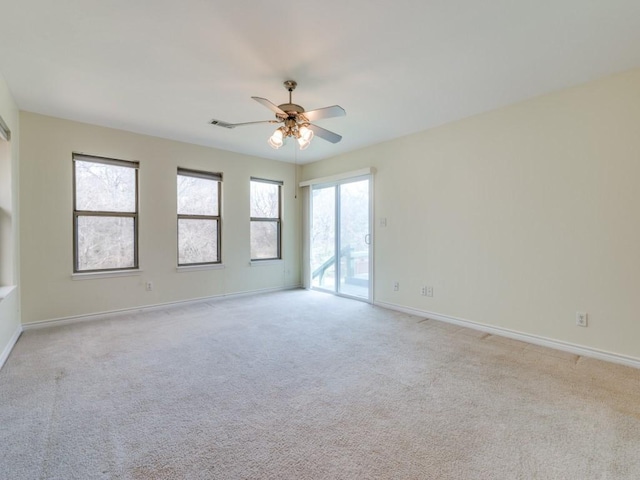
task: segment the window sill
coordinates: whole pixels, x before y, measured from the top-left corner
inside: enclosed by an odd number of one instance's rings
[[[13,290],[17,288],[17,286],[13,285],[9,285],[11,286],[4,286],[0,287],[0,302],[10,294]]]
[[[131,276],[137,276],[142,274],[142,270],[136,269],[138,270],[109,271],[107,272],[99,272],[77,273],[73,273],[71,276],[72,280],[88,280],[106,278],[124,277]]]
[[[204,265],[200,265],[180,266],[176,267],[176,272],[184,272],[204,270],[216,270],[225,268],[224,264],[208,264]]]
[[[249,265],[253,267],[257,266],[261,266],[278,265],[284,263],[283,259],[267,259],[263,260],[251,260]]]

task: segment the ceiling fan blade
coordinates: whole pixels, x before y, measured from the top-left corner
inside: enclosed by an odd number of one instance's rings
[[[330,131],[312,124],[308,127],[315,133],[313,134],[325,140],[335,144],[341,141],[342,136]]]
[[[277,106],[268,100],[264,98],[258,97],[250,97],[253,99],[274,112],[274,113],[287,117],[287,113],[285,112]]]
[[[279,123],[279,120],[272,120],[258,121],[250,122],[236,123],[234,124],[219,120],[213,119],[209,123],[213,125],[225,128],[232,129],[239,126],[243,126],[255,124],[268,123]]]
[[[322,119],[343,116],[347,115],[346,114],[345,110],[341,107],[337,105],[327,107],[305,112],[302,114],[311,122],[316,121]]]

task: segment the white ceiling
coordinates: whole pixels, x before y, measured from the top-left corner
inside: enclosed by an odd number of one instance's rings
[[[20,109],[274,159],[304,163],[350,151],[610,74],[640,66],[640,0],[334,0],[285,2],[250,0],[221,1],[213,0],[0,0],[0,72],[5,78]],[[288,99],[282,82],[288,78],[299,82],[292,100],[310,110],[338,103],[348,112],[346,117],[316,121],[318,125],[343,135],[343,141],[335,145],[316,138],[308,149],[294,155],[293,143],[276,152],[265,143],[274,127],[266,124],[228,130],[207,124],[213,118],[234,122],[272,119],[272,113],[249,97],[260,95],[279,105]]]

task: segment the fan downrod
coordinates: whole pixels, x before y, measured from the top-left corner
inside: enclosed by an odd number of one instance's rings
[[[299,105],[292,103],[292,93],[295,89],[297,85],[297,82],[293,80],[287,80],[282,83],[289,92],[289,103],[282,104],[278,106],[281,110],[287,113],[289,118],[296,118],[297,115],[305,112],[304,108]]]

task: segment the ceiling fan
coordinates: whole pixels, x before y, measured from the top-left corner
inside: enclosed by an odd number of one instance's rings
[[[275,113],[276,120],[270,120],[236,123],[230,123],[214,119],[209,124],[230,129],[241,126],[264,123],[269,123],[273,124],[282,123],[283,125],[277,128],[268,141],[270,146],[277,149],[283,146],[287,137],[295,137],[301,150],[307,149],[314,135],[332,143],[338,143],[342,138],[341,136],[311,123],[318,120],[347,115],[342,107],[335,105],[306,112],[302,106],[292,103],[292,93],[298,83],[292,80],[288,80],[283,83],[289,94],[289,102],[277,105],[264,98],[258,97],[250,97]]]

